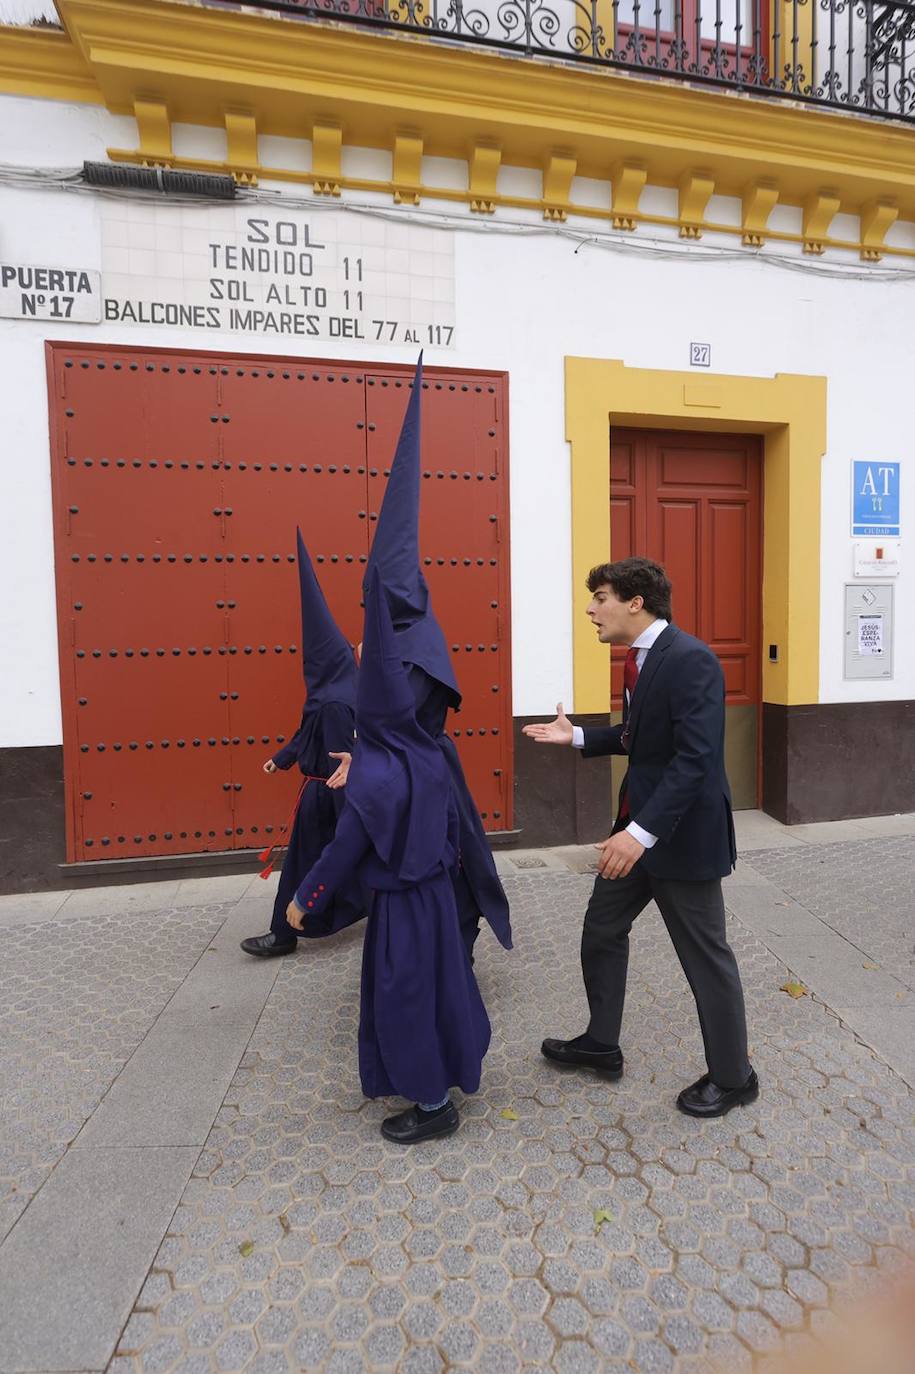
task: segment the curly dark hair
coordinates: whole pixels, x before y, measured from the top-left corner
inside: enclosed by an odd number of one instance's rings
[[[609,586],[620,601],[628,601],[638,595],[642,597],[645,610],[657,618],[672,620],[671,599],[672,585],[662,565],[641,557],[631,557],[625,559],[596,566],[590,572],[587,579],[588,590],[593,594],[599,587]]]

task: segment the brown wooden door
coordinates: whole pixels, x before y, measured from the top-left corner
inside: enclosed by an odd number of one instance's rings
[[[258,357],[54,344],[48,350],[68,860],[76,861],[260,847],[279,836],[298,788],[293,775],[264,776],[261,764],[298,726],[303,692],[294,527],[300,524],[333,613],[353,643],[361,637],[361,583],[377,511],[406,399],[412,369]],[[511,828],[512,757],[508,583],[506,377],[432,368],[424,398],[423,552],[437,611],[453,651],[465,702],[453,732],[488,831]]]
[[[726,683],[728,769],[736,806],[755,807],[758,801],[759,704],[761,697],[761,442],[756,436],[614,429],[611,434],[611,547],[613,559],[642,554],[663,564],[672,578],[674,620],[683,629],[709,643],[721,661]],[[614,651],[612,669],[613,705],[621,706],[623,651]]]

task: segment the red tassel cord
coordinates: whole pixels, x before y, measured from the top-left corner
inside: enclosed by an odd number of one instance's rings
[[[258,858],[266,865],[259,873],[260,878],[266,880],[269,876],[274,866],[275,860],[271,857],[273,850],[281,844],[283,832],[290,830],[306,788],[311,781],[327,782],[327,779],[316,775],[304,775],[291,812],[286,822],[281,826],[277,838],[266,848],[259,852]]]

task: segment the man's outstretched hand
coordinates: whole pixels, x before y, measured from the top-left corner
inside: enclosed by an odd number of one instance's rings
[[[563,705],[560,701],[557,705],[557,715],[554,721],[544,724],[530,724],[523,727],[522,733],[538,743],[562,745],[571,745],[573,736],[571,723],[564,713]]]
[[[645,847],[628,832],[621,831],[594,847],[599,851],[597,870],[601,877],[612,880],[626,876],[645,852]]]

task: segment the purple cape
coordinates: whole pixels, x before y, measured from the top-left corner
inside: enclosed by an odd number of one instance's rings
[[[373,567],[367,581],[363,651],[357,689],[356,712],[356,748],[346,790],[348,803],[355,809],[376,852],[401,881],[416,884],[441,864],[448,837],[450,784],[447,768],[438,747],[416,721],[413,695],[400,654],[378,569]]]

